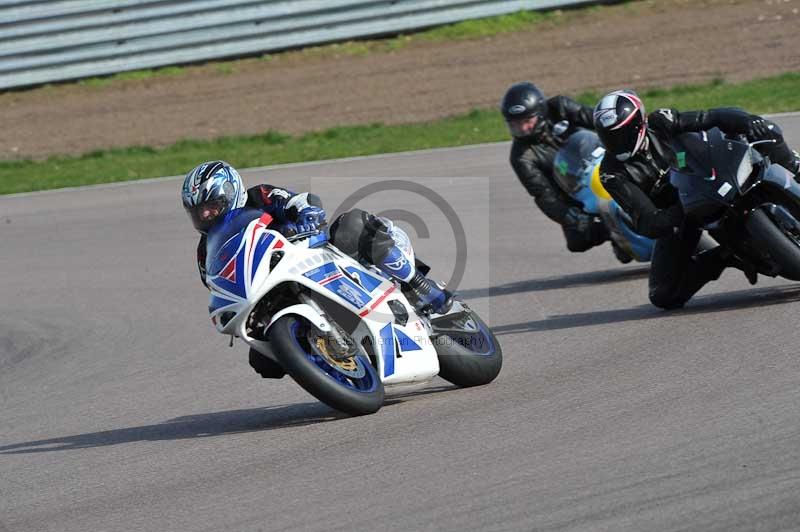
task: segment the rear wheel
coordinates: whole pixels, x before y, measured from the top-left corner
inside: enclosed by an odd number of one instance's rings
[[[431,321],[434,332],[434,339],[440,366],[439,376],[460,387],[469,387],[487,384],[496,378],[502,368],[502,350],[490,328],[470,309],[465,306],[463,311],[451,313]]]
[[[290,314],[279,319],[270,327],[269,336],[276,357],[289,375],[308,392],[321,401],[338,410],[353,415],[363,415],[373,413],[380,409],[384,401],[384,388],[378,374],[360,345],[355,355],[342,361],[333,357],[324,334],[314,327],[305,319]]]
[[[762,251],[769,255],[769,257],[779,268],[778,274],[790,280],[800,281],[800,222],[787,210],[779,206],[761,206],[751,212],[746,221],[746,228]]]

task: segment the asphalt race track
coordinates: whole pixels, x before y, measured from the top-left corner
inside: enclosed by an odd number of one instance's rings
[[[243,342],[233,345],[214,331],[205,311],[207,296],[194,267],[196,236],[179,203],[180,178],[0,198],[0,272],[0,520],[1,532],[295,530],[775,531],[800,529],[800,330],[800,285],[764,277],[753,288],[738,271],[727,271],[719,282],[705,288],[683,311],[664,312],[648,305],[645,266],[616,263],[608,245],[583,254],[568,254],[559,228],[540,214],[511,173],[504,144],[275,168],[245,173],[248,184],[264,181],[319,193],[332,213],[352,190],[382,182],[359,206],[398,217],[417,241],[418,254],[445,280],[457,271],[454,228],[437,197],[455,209],[466,239],[466,268],[458,289],[493,325],[506,355],[503,372],[491,386],[460,390],[437,378],[422,389],[395,392],[375,416],[343,417],[317,401],[289,379],[264,381],[249,368]],[[800,116],[781,117],[792,145],[800,145]]]

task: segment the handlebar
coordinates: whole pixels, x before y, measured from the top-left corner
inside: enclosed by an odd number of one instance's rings
[[[766,140],[762,140],[749,143],[749,145],[751,148],[757,145],[764,144],[773,144],[777,143],[777,140],[773,139],[768,139]]]
[[[320,234],[322,232],[319,228],[315,230],[298,233],[286,238],[291,243]]]

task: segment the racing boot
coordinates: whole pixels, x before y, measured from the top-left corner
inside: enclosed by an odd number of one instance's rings
[[[268,358],[252,348],[250,348],[249,355],[249,363],[256,373],[258,373],[263,378],[281,379],[286,373],[283,367],[278,363]]]
[[[420,312],[431,312],[439,314],[446,314],[452,306],[453,300],[453,294],[425,277],[421,272],[417,271],[415,267],[397,246],[393,246],[378,266],[384,273],[401,282],[406,295],[410,295],[416,310]]]
[[[612,240],[611,242],[614,255],[620,263],[625,264],[629,263],[633,260],[630,254],[619,246],[616,242]]]
[[[742,271],[747,279],[750,285],[756,285],[758,278],[758,272],[755,266],[748,262],[744,261],[739,258],[731,251],[727,249],[722,250],[721,258],[726,266],[733,267]]]

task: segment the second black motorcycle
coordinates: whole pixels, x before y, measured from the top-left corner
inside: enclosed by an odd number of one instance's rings
[[[670,176],[671,182],[678,190],[683,209],[688,219],[706,230],[720,245],[728,247],[742,260],[750,263],[762,274],[774,277],[779,276],[792,280],[800,280],[800,186],[794,179],[793,174],[781,166],[773,163],[756,149],[759,143],[749,143],[743,138],[728,138],[717,128],[703,132],[682,134],[673,143],[677,162]]]

